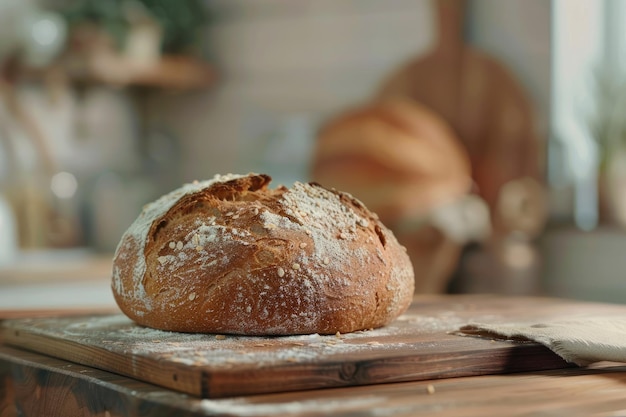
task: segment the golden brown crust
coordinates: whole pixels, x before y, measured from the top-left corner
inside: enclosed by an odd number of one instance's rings
[[[116,301],[124,313],[140,324],[165,330],[256,335],[279,335],[312,333],[333,334],[384,326],[407,309],[413,295],[414,275],[408,256],[390,231],[366,208],[350,195],[311,184],[296,183],[292,188],[269,189],[270,176],[251,174],[246,176],[227,176],[196,184],[189,184],[148,205],[122,238],[114,258],[112,287]]]

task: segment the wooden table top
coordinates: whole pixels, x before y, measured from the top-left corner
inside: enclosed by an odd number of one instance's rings
[[[601,363],[585,368],[565,366],[559,369],[452,377],[388,383],[220,398],[204,398],[107,371],[4,344],[0,346],[0,416],[90,416],[104,417],[127,416],[206,416],[211,415],[248,416],[289,415],[294,416],[335,415],[409,416],[418,415],[452,416],[523,415],[562,416],[613,416],[626,415],[626,364]],[[523,306],[528,302],[528,317],[539,317],[537,306],[544,305],[544,311],[558,312],[568,302],[532,299],[462,296],[464,302],[488,303],[481,311],[487,311],[492,304],[494,316],[505,310],[514,315],[523,314]],[[626,306],[589,303],[580,305],[591,311],[626,311]],[[424,305],[448,303],[455,297],[418,298]]]

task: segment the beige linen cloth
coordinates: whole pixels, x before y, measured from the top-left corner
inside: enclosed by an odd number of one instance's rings
[[[486,324],[472,323],[461,328],[460,332],[464,334],[485,336],[493,338],[501,338],[515,340],[528,340],[537,342],[546,346],[567,361],[581,366],[585,366],[598,361],[626,362],[626,318],[612,316],[608,317],[596,317],[549,321],[537,323]]]

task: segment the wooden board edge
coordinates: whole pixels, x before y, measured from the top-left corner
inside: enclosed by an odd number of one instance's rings
[[[444,360],[438,354],[407,355],[366,360],[328,362],[323,364],[291,363],[270,369],[262,368],[252,371],[247,369],[239,371],[235,369],[225,372],[212,372],[203,375],[203,398],[225,398],[237,396],[273,394],[331,388],[337,388],[405,382],[413,382],[440,379],[551,370],[577,367],[568,363],[546,347],[536,343],[496,342],[501,344],[500,348],[473,351],[475,355],[481,356],[481,360],[476,363],[462,361],[468,352],[459,352],[457,356],[451,357]],[[313,379],[303,380],[302,374],[314,375]],[[256,381],[254,385],[246,383],[252,380]],[[393,370],[403,370],[398,373]]]
[[[571,366],[550,350],[539,344],[529,342],[493,341],[476,338],[474,347],[469,352],[466,348],[444,354],[434,353],[415,355],[408,354],[362,359],[357,358],[329,361],[323,363],[285,362],[273,367],[207,369],[207,367],[188,367],[160,362],[143,356],[125,355],[94,346],[83,345],[77,342],[40,334],[24,329],[5,327],[0,329],[0,340],[4,339],[5,344],[125,376],[203,398],[217,398],[296,391],[424,380],[565,368]],[[459,339],[459,347],[468,341]]]
[[[45,415],[86,416],[100,417],[110,415],[120,416],[125,415],[160,416],[165,415],[205,416],[200,398],[192,398],[187,395],[106,371],[69,362],[37,353],[0,345],[0,395],[0,415],[10,415],[41,416]]]
[[[3,344],[50,356],[86,366],[92,367],[168,388],[196,396],[202,396],[202,388],[200,382],[202,378],[198,371],[192,368],[171,367],[166,364],[154,362],[141,357],[127,356],[96,347],[83,345],[79,343],[46,335],[41,335],[21,329],[0,327],[0,339]],[[161,373],[165,373],[166,377],[160,377],[158,373],[152,372],[157,367]]]

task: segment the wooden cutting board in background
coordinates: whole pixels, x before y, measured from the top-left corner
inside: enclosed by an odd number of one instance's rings
[[[245,337],[165,332],[140,327],[121,315],[105,315],[7,320],[1,323],[0,341],[6,344],[116,373],[193,395],[208,398],[395,382],[561,368],[569,366],[553,352],[536,343],[500,341],[458,335],[453,331],[470,322],[505,322],[569,317],[572,313],[625,314],[626,307],[561,301],[539,298],[499,298],[483,296],[417,297],[409,311],[392,324],[380,329],[333,336],[310,335],[283,337]]]
[[[471,46],[464,40],[464,23],[467,6],[464,0],[435,0],[438,32],[436,45],[428,54],[417,57],[388,78],[380,90],[379,97],[407,96],[429,107],[446,120],[466,147],[472,163],[473,177],[478,187],[478,194],[482,196],[492,210],[495,229],[506,233],[514,227],[527,227],[523,232],[536,234],[543,224],[546,214],[544,197],[533,184],[526,190],[524,182],[516,190],[517,195],[510,197],[516,206],[506,205],[509,212],[517,210],[516,216],[503,218],[499,214],[499,194],[503,186],[511,181],[526,177],[541,181],[543,174],[543,144],[536,130],[533,106],[525,91],[511,71],[493,57]]]

